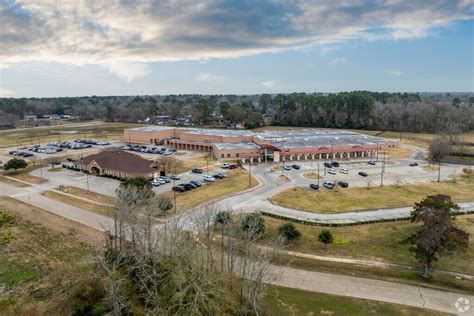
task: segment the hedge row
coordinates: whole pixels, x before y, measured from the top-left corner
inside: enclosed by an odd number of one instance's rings
[[[109,178],[121,181],[125,181],[126,179],[127,178],[105,174],[101,175],[98,176],[102,177]],[[73,166],[65,165],[63,163],[62,167],[71,170],[76,171],[80,171],[82,170]]]
[[[388,222],[403,221],[410,220],[410,217],[406,217],[387,219],[374,220],[357,222],[349,223],[329,223],[313,221],[308,221],[294,218],[275,214],[263,211],[258,212],[262,215],[279,219],[293,222],[301,224],[315,226],[330,227],[334,227],[353,226],[365,224],[381,223]],[[474,209],[469,211],[461,211],[456,213],[456,215],[474,214]]]

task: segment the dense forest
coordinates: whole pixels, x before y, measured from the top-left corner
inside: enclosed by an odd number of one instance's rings
[[[216,95],[120,96],[102,96],[51,98],[0,98],[0,116],[11,121],[23,119],[25,115],[72,115],[84,120],[99,119],[107,121],[134,122],[153,121],[158,116],[165,116],[172,123],[181,117],[188,117],[191,124],[214,125],[218,122],[224,126],[231,128],[243,123],[248,129],[264,125],[276,125],[368,129],[418,132],[468,131],[474,129],[474,95],[468,93],[446,94],[442,93],[436,94],[383,93],[364,91],[355,91],[333,94],[307,93],[247,95]]]

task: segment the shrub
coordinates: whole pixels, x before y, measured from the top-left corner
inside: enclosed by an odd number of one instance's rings
[[[291,223],[286,223],[281,225],[278,229],[279,235],[283,237],[288,241],[298,240],[301,236],[301,234],[299,230]]]
[[[246,216],[242,219],[241,226],[242,231],[246,233],[248,239],[256,239],[258,238],[265,233],[265,224],[264,219],[259,215],[261,214],[254,213]]]

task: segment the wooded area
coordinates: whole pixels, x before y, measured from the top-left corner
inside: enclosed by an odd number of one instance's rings
[[[0,117],[8,117],[9,121],[23,118],[27,115],[35,115],[39,117],[50,114],[62,115],[66,114],[76,116],[83,120],[99,119],[107,121],[130,122],[147,121],[156,122],[158,115],[173,123],[178,123],[180,118],[187,118],[187,124],[211,125],[220,124],[224,127],[234,127],[241,123],[249,129],[265,125],[275,125],[334,128],[348,128],[432,133],[469,131],[474,129],[474,96],[470,94],[429,94],[385,93],[362,91],[356,91],[333,94],[307,93],[248,95],[243,96],[231,95],[209,95],[129,96],[103,96],[52,98],[0,98]]]

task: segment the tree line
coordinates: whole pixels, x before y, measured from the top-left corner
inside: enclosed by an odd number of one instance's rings
[[[270,125],[336,128],[347,128],[418,132],[443,132],[448,130],[469,131],[474,129],[474,97],[470,94],[425,94],[354,91],[330,94],[316,93],[306,93],[247,95],[176,95],[158,96],[154,95],[138,96],[103,96],[52,98],[0,98],[0,114],[9,115],[11,119],[21,119],[26,115],[67,114],[77,116],[84,120],[97,119],[108,121],[133,122],[145,121],[156,116],[165,116],[172,120],[187,116],[192,124],[207,125],[223,124],[223,127],[233,128],[241,124],[248,128]]]

